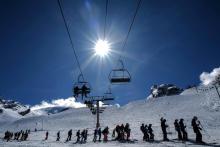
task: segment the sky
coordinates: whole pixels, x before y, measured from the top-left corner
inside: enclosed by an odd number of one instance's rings
[[[111,85],[112,91],[116,97],[115,102],[122,105],[134,100],[146,98],[149,94],[150,87],[154,84],[171,83],[183,88],[190,84],[200,84],[199,76],[203,71],[210,72],[215,68],[219,67],[220,59],[220,0],[214,0],[142,0],[141,6],[136,18],[126,45],[124,52],[121,53],[122,43],[127,33],[138,1],[136,0],[109,0],[106,30],[106,38],[111,45],[111,52],[108,57],[102,58],[94,55],[94,44],[99,38],[103,38],[105,11],[105,0],[61,0],[65,16],[67,20],[73,41],[85,78],[90,84],[92,88],[92,95],[103,95],[109,87],[108,75],[111,70],[117,66],[117,62],[119,55],[121,55],[126,69],[130,72],[132,79],[131,83],[124,85]],[[77,79],[79,72],[76,62],[58,5],[57,0],[0,0],[0,95],[7,98],[16,100],[26,104],[34,105],[43,101],[48,101],[59,98],[67,98],[72,96],[72,88]]]

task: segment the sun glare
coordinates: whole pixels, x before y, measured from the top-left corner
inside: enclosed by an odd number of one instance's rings
[[[102,40],[100,39],[96,42],[95,47],[95,54],[101,57],[103,57],[109,54],[110,48],[110,47],[109,43],[105,40]]]

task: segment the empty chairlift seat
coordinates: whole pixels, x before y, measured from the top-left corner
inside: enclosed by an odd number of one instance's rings
[[[120,60],[118,61],[121,63],[121,67],[119,68],[114,69],[110,72],[109,77],[109,79],[110,83],[115,84],[122,84],[129,83],[131,80],[131,76],[127,69],[124,68],[124,65],[122,61]]]

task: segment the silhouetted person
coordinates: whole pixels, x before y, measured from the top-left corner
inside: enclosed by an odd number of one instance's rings
[[[126,134],[126,140],[129,141],[130,139],[130,135],[131,131],[130,127],[128,123],[126,123],[124,130],[124,131]]]
[[[117,140],[121,140],[120,127],[118,124],[115,129],[115,131],[117,134],[116,138],[114,139]]]
[[[16,139],[16,140],[20,140],[19,139],[22,133],[22,129],[20,132],[18,132]]]
[[[104,135],[103,141],[106,142],[108,141],[109,128],[107,127],[102,131],[103,137]]]
[[[175,130],[177,131],[178,135],[178,140],[182,140],[182,136],[179,123],[178,124],[178,119],[176,119],[174,123]]]
[[[144,128],[144,139],[145,141],[149,141],[149,139],[148,128],[147,123]]]
[[[98,129],[96,128],[94,131],[94,133],[93,142],[96,142],[98,133]]]
[[[102,132],[100,127],[98,130],[99,142],[101,141],[101,136]]]
[[[17,136],[17,132],[15,133],[14,134],[14,140],[16,140]]]
[[[77,139],[76,143],[80,142],[80,130],[78,130],[76,134]]]
[[[49,132],[47,131],[46,133],[45,140],[49,140],[48,139]]]
[[[74,89],[74,97],[78,97],[78,96],[80,93],[80,88],[77,86],[75,86]]]
[[[82,93],[82,99],[84,96],[87,97],[87,95],[89,92],[89,88],[84,84],[81,89]]]
[[[57,137],[56,141],[60,141],[60,131],[57,132]]]
[[[22,131],[20,140],[23,141],[24,141],[25,136],[25,132],[23,131]]]
[[[167,124],[166,126],[166,119],[161,118],[161,127],[163,134],[163,140],[165,141],[169,141],[169,139],[167,137],[167,130],[166,130],[168,126]]]
[[[145,127],[143,123],[140,128],[140,129],[143,134],[143,142],[145,140],[145,136],[144,135],[145,131]]]
[[[192,120],[191,124],[193,128],[193,130],[196,135],[196,142],[199,143],[203,143],[202,139],[202,135],[200,131],[201,130],[203,129],[200,127],[200,121],[198,121],[198,119],[195,115]]]
[[[180,119],[179,123],[180,129],[182,133],[183,141],[187,141],[188,139],[188,135],[186,131],[186,125],[185,127],[183,120],[184,122],[184,119]]]
[[[125,129],[124,131],[125,127],[124,124],[121,124],[120,129],[120,140],[125,140],[124,136],[125,138]]]
[[[88,130],[86,129],[85,131],[84,142],[88,141],[87,140],[88,134]]]
[[[72,129],[68,131],[68,136],[66,142],[71,141],[72,133]]]
[[[28,137],[29,131],[27,129],[26,132],[24,134],[24,139],[22,140],[26,141]]]
[[[152,124],[149,124],[148,129],[148,130],[150,137],[150,141],[154,141],[154,136],[152,126]]]
[[[8,131],[6,131],[4,137],[4,139],[8,142],[10,139],[10,132]]]
[[[81,133],[81,143],[85,142],[85,131],[84,129]]]

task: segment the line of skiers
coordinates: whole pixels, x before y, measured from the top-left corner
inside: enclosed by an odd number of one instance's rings
[[[80,130],[77,131],[76,134],[77,139],[75,143],[85,143],[87,140],[88,133],[88,129],[84,129],[84,130],[80,132]],[[73,135],[72,130],[71,128],[68,132],[68,134],[67,138],[65,142],[68,142],[72,140],[72,133]],[[60,141],[60,131],[57,132],[57,137],[56,141]],[[49,139],[48,138],[49,132],[47,131],[45,135],[45,140]]]
[[[178,140],[184,141],[188,141],[188,134],[186,130],[186,125],[184,123],[184,119],[181,118],[178,122],[178,120],[177,118],[174,122],[175,131],[176,129],[178,136]],[[193,130],[196,135],[196,142],[199,143],[205,143],[202,140],[202,132],[201,134],[202,127],[200,122],[196,116],[194,116],[191,122],[191,126],[193,127]],[[161,120],[161,127],[163,134],[163,140],[165,141],[169,141],[168,137],[167,136],[167,131],[168,125],[166,123],[166,119],[164,119],[163,117],[159,120]]]
[[[9,140],[13,140],[26,141],[28,137],[28,134],[30,134],[30,130],[26,130],[26,131],[21,130],[21,131],[13,133],[13,132],[6,131],[4,135],[4,138],[2,138],[8,142]]]
[[[122,142],[126,141],[130,141],[130,137],[131,133],[130,124],[126,123],[125,127],[124,124],[118,125],[113,129],[112,138],[114,138],[113,140]],[[184,123],[184,119],[181,118],[180,120],[176,119],[174,122],[174,128],[178,135],[178,140],[185,141],[189,140],[188,139],[188,134],[186,129],[186,125]],[[21,130],[21,131],[14,133],[7,131],[5,133],[4,139],[8,141],[13,139],[14,136],[14,140],[19,140],[23,141],[27,140],[30,130],[26,130],[26,131]],[[201,134],[202,127],[200,122],[196,116],[194,116],[191,122],[191,125],[195,134],[196,134],[196,142],[199,143],[204,143],[202,140],[202,132]],[[143,134],[143,141],[154,141],[154,135],[152,127],[152,124],[146,125],[148,124],[141,124],[140,129]],[[108,140],[109,129],[107,125],[102,131],[100,127],[95,129],[94,132],[93,142],[99,141],[100,143],[102,135],[103,135],[103,141],[105,142],[109,141]],[[85,129],[80,132],[80,130],[79,129],[76,133],[76,138],[77,138],[75,143],[86,143],[88,134],[88,129]],[[169,141],[168,137],[167,136],[167,130],[168,126],[166,123],[166,119],[162,118],[160,119],[161,123],[161,127],[163,134],[163,141]],[[68,135],[66,141],[66,142],[71,141],[72,137],[72,129],[68,131]],[[60,141],[60,131],[57,132],[57,137],[56,141]],[[45,136],[45,140],[48,140],[49,132],[47,131]]]

